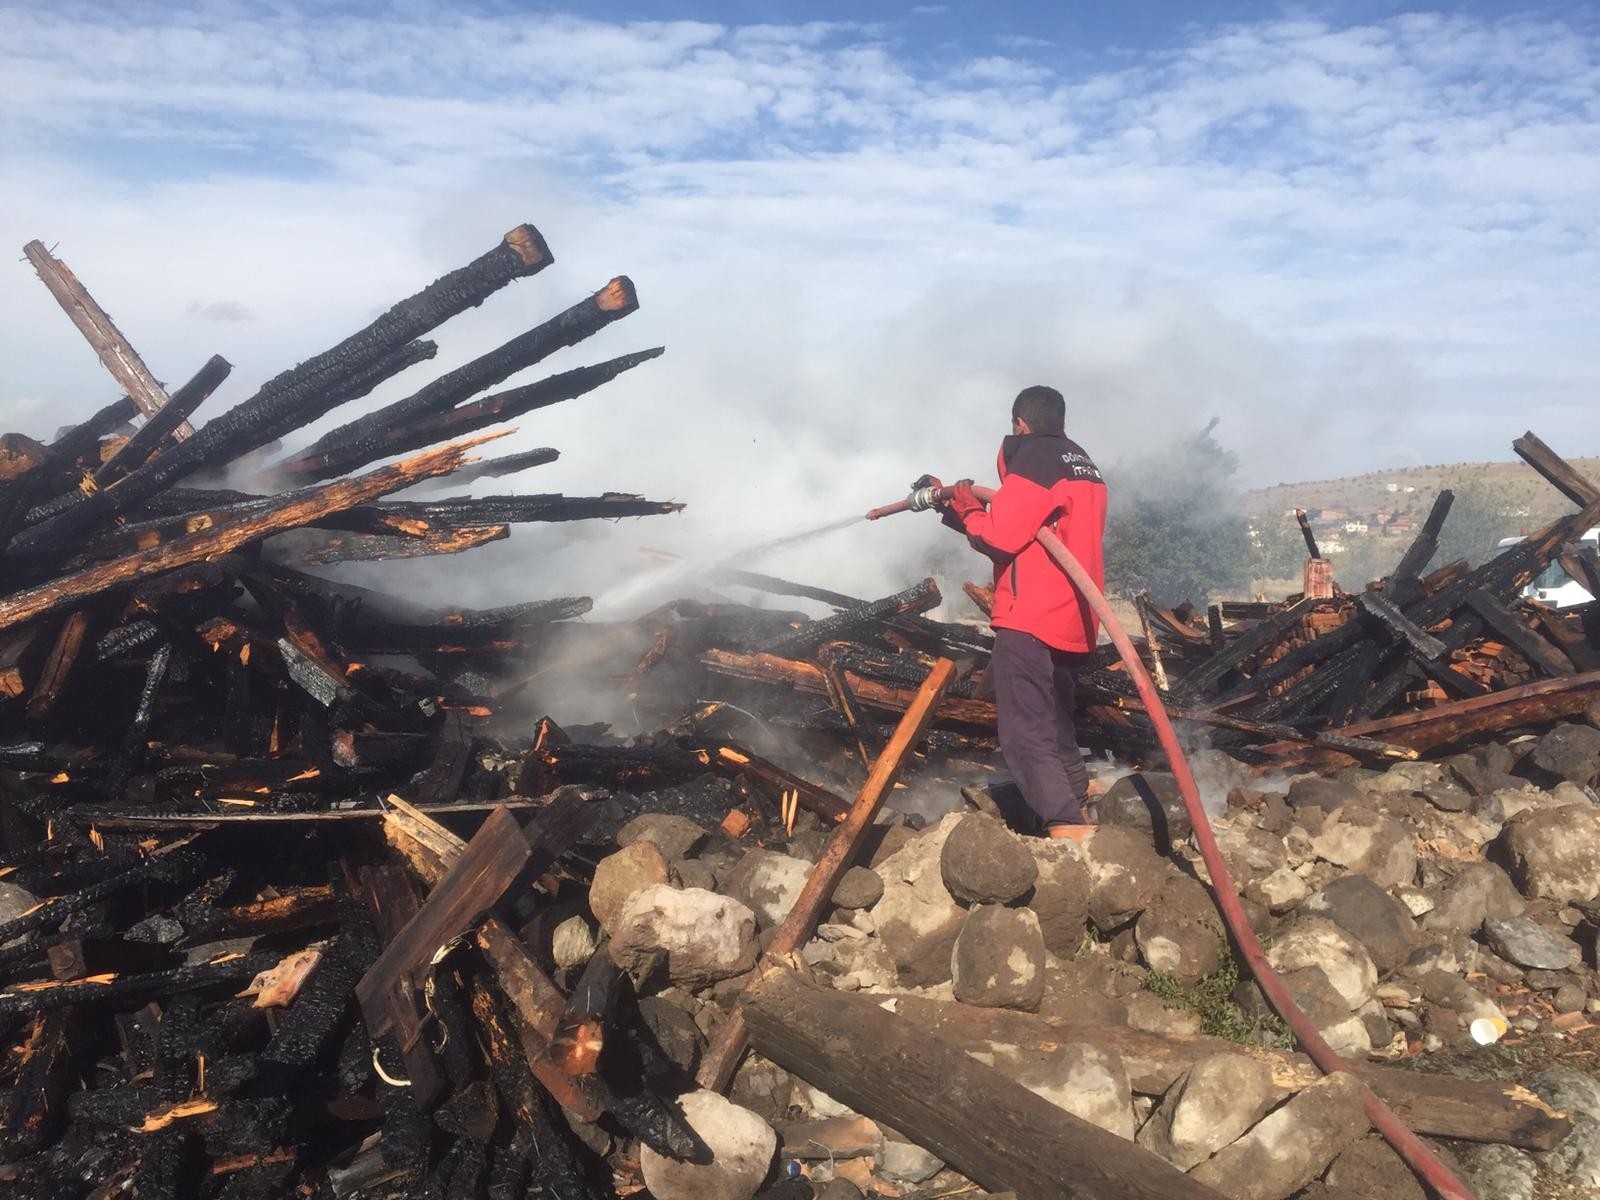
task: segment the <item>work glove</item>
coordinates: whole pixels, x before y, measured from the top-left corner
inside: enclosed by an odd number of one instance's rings
[[[984,506],[974,493],[972,480],[968,479],[958,482],[948,505],[949,510],[964,522],[972,513],[983,510]]]

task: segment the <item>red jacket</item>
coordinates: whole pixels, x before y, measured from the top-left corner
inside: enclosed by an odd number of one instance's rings
[[[1099,586],[1103,586],[1102,544],[1108,493],[1098,469],[1082,448],[1065,436],[1038,434],[1006,437],[997,460],[1001,484],[987,509],[974,509],[959,518],[966,533],[995,563],[992,627],[1020,630],[1061,651],[1088,651],[1096,645],[1099,624],[1087,601],[1034,537],[1048,524]]]

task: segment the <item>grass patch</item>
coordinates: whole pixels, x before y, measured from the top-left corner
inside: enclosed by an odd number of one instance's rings
[[[1292,1034],[1281,1019],[1271,1014],[1260,1017],[1248,1017],[1231,997],[1241,978],[1239,963],[1224,943],[1221,966],[1192,985],[1186,985],[1169,973],[1151,969],[1145,982],[1148,990],[1170,1005],[1192,1012],[1201,1019],[1201,1033],[1242,1044],[1288,1049],[1293,1047]]]

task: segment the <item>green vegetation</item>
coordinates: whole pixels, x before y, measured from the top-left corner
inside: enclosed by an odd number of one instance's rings
[[[1151,992],[1169,1004],[1193,1012],[1201,1019],[1201,1033],[1242,1044],[1288,1049],[1293,1047],[1293,1038],[1287,1026],[1276,1016],[1248,1017],[1231,998],[1241,979],[1239,964],[1224,942],[1222,966],[1189,987],[1170,974],[1153,970],[1148,975],[1146,985]]]

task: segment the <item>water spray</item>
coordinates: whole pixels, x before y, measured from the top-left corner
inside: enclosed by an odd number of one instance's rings
[[[1123,627],[1097,584],[1049,527],[1038,531],[1035,539],[1065,573],[1103,623],[1136,688],[1170,766],[1193,827],[1195,839],[1212,881],[1216,901],[1234,942],[1263,993],[1319,1068],[1328,1073],[1351,1070],[1297,1005],[1285,984],[1272,968],[1240,902],[1239,895],[1218,846],[1192,772],[1155,685]],[[1442,1200],[1476,1200],[1471,1190],[1363,1083],[1363,1107],[1370,1122],[1416,1174]],[[906,511],[925,511],[949,501],[957,487],[949,486],[915,488],[905,499],[870,510],[865,517],[870,521]],[[973,495],[986,505],[993,499],[995,489],[973,486]]]

